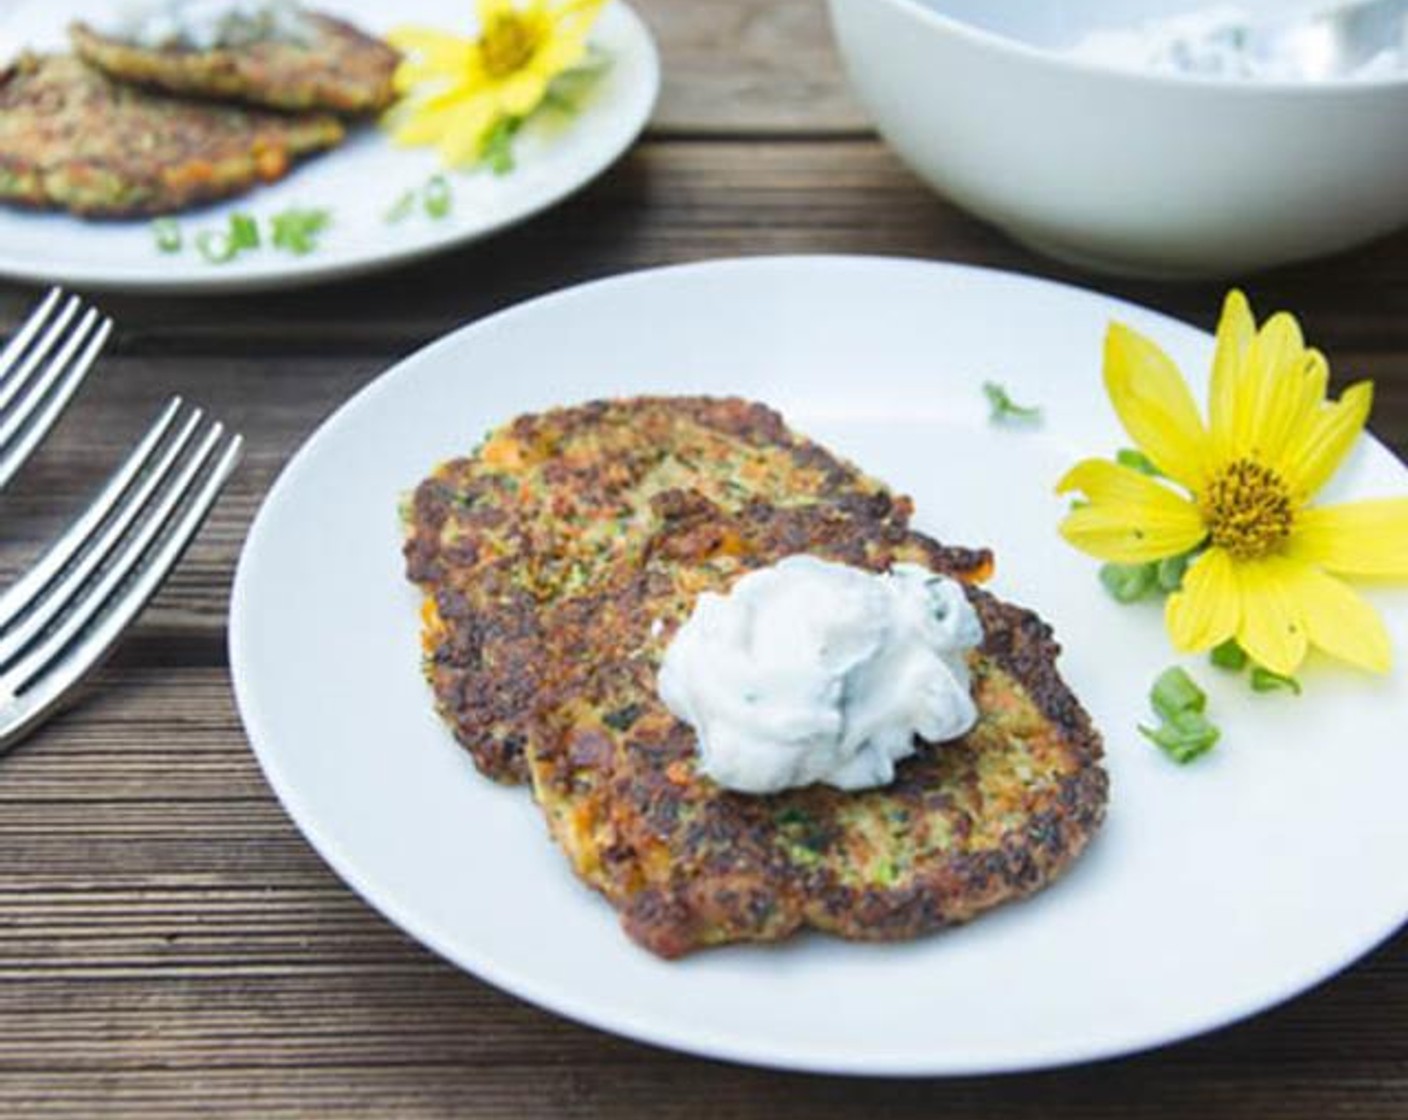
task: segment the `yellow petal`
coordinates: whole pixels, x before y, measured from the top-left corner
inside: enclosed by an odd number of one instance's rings
[[[1295,593],[1302,608],[1311,644],[1338,659],[1374,672],[1387,672],[1392,665],[1392,644],[1382,620],[1372,606],[1342,582],[1310,567],[1305,567],[1297,574]]]
[[[1073,546],[1102,560],[1125,564],[1140,564],[1181,554],[1196,544],[1199,538],[1190,536],[1181,526],[1147,522],[1137,525],[1130,522],[1126,511],[1113,512],[1099,507],[1090,506],[1077,509],[1068,514],[1059,527],[1062,536]]]
[[[533,111],[541,102],[547,91],[547,79],[535,69],[522,71],[507,80],[500,88],[498,98],[502,110],[509,116],[524,117]]]
[[[1304,659],[1309,643],[1303,605],[1296,596],[1297,576],[1305,570],[1302,564],[1280,557],[1269,557],[1262,560],[1238,563],[1235,567],[1239,590],[1241,616],[1236,635],[1240,645],[1255,662],[1278,674],[1293,675]]]
[[[1183,652],[1195,652],[1211,648],[1225,641],[1236,633],[1240,619],[1240,598],[1236,574],[1230,557],[1222,549],[1212,548],[1194,560],[1185,573],[1181,589],[1171,595],[1166,604],[1165,619],[1174,647]]]
[[[403,25],[393,29],[385,36],[388,42],[402,52],[410,52],[431,58],[452,58],[461,56],[472,48],[472,43],[467,39],[432,28],[414,25]]]
[[[1229,422],[1226,453],[1231,458],[1252,457],[1270,465],[1266,442],[1269,420],[1280,420],[1279,414],[1273,412],[1277,395],[1282,386],[1281,379],[1286,370],[1297,368],[1299,359],[1304,351],[1303,339],[1298,325],[1293,317],[1283,312],[1272,315],[1247,347],[1235,385]]]
[[[478,161],[482,152],[485,136],[499,117],[493,106],[486,98],[463,106],[451,128],[447,129],[439,144],[441,158],[447,167],[469,166]]]
[[[416,112],[403,117],[393,128],[391,140],[399,146],[412,147],[437,143],[454,119],[453,111],[442,109]]]
[[[1061,532],[1072,545],[1102,559],[1123,563],[1140,563],[1186,552],[1203,540],[1206,530],[1193,504],[1150,477],[1105,460],[1086,460],[1074,466],[1058,484],[1057,493],[1081,491],[1092,503],[1071,512],[1062,523]]]
[[[549,80],[578,64],[586,53],[585,41],[577,37],[566,35],[560,35],[540,48],[533,62],[534,71]]]
[[[1217,330],[1216,345],[1209,389],[1209,426],[1212,443],[1218,457],[1224,460],[1233,459],[1232,440],[1232,422],[1236,390],[1245,352],[1256,333],[1255,322],[1248,302],[1243,292],[1234,289],[1227,294]]]
[[[1175,514],[1195,510],[1190,501],[1149,475],[1107,459],[1087,459],[1076,463],[1058,482],[1055,489],[1058,494],[1079,492],[1092,502],[1098,504],[1146,505],[1154,509]]]
[[[585,25],[589,25],[596,20],[605,5],[605,0],[562,0],[553,7],[553,14],[559,24],[575,24],[574,30],[580,29],[580,33],[585,31]]]
[[[1154,343],[1118,322],[1107,331],[1104,358],[1104,380],[1112,403],[1128,434],[1163,473],[1194,491],[1201,489],[1206,477],[1207,437],[1191,394],[1173,362]]]
[[[393,86],[398,94],[404,95],[427,83],[434,83],[446,86],[458,86],[472,81],[476,70],[477,52],[472,41],[427,28],[403,27],[393,32],[389,38],[405,55],[393,74]]]
[[[387,116],[393,142],[401,146],[416,146],[436,143],[447,129],[451,127],[466,98],[462,90],[447,90],[411,103],[402,103]]]
[[[1372,407],[1373,387],[1371,382],[1359,382],[1346,390],[1336,402],[1315,410],[1308,417],[1297,434],[1284,468],[1286,480],[1300,501],[1305,501],[1329,481],[1362,432]]]
[[[1324,405],[1325,388],[1328,378],[1328,362],[1318,350],[1302,348],[1293,364],[1283,369],[1266,391],[1262,402],[1256,442],[1263,461],[1284,479],[1290,479],[1304,451],[1305,434]]]
[[[1342,575],[1371,577],[1408,578],[1408,498],[1369,500],[1305,509],[1297,513],[1291,537],[1287,543],[1287,551],[1292,557]]]

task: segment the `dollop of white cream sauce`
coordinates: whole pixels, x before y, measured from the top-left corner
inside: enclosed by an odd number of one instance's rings
[[[1169,74],[1240,80],[1259,80],[1292,82],[1322,80],[1323,75],[1314,70],[1317,31],[1308,23],[1295,41],[1299,49],[1292,53],[1265,53],[1251,48],[1257,23],[1248,12],[1233,6],[1214,6],[1146,22],[1131,28],[1096,29],[1083,36],[1069,50],[1070,56],[1107,66]],[[1357,67],[1335,76],[1343,80],[1364,80],[1388,76],[1405,68],[1404,50],[1388,46]]]
[[[916,739],[936,744],[967,732],[978,718],[965,654],[983,641],[981,623],[958,582],[915,565],[899,564],[881,575],[801,554],[743,576],[726,595],[704,592],[669,645],[657,678],[658,693],[667,707],[697,733],[701,771],[725,787],[758,795],[821,782],[847,791],[882,786],[893,780],[896,762],[916,753]]]
[[[110,20],[99,28],[106,35],[140,47],[159,50],[179,47],[203,51],[221,48],[236,48],[271,40],[305,43],[311,39],[312,29],[305,13],[295,0],[145,0],[121,6]]]

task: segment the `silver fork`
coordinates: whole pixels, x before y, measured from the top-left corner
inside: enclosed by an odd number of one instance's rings
[[[0,488],[8,481],[41,442],[88,373],[112,329],[112,322],[74,295],[64,299],[64,292],[54,287],[0,352]]]
[[[221,422],[206,423],[201,409],[187,409],[174,397],[96,498],[52,547],[0,597],[0,754],[36,728],[101,661],[149,601],[195,535],[241,456],[242,437],[227,435]]]

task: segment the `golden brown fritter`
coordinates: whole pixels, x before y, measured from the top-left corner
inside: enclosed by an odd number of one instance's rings
[[[927,746],[898,766],[897,781],[883,788],[851,793],[817,785],[764,797],[728,791],[696,772],[695,736],[656,696],[655,677],[663,653],[702,590],[723,591],[742,574],[793,553],[801,540],[812,555],[876,571],[906,561],[966,580],[985,568],[983,554],[942,548],[918,533],[818,505],[779,509],[758,503],[731,517],[691,497],[683,513],[661,508],[662,520],[644,569],[548,613],[560,675],[533,722],[526,750],[536,797],[578,874],[615,904],[629,935],[665,958],[728,941],[774,941],[808,926],[862,941],[909,938],[968,919],[999,902],[1026,895],[1053,880],[1078,855],[1102,819],[1107,790],[1099,738],[1054,669],[1057,646],[1038,617],[969,587],[985,631],[985,644],[971,660],[980,724],[957,741]],[[658,508],[682,502],[678,493],[657,498]]]
[[[351,115],[378,114],[394,101],[392,78],[400,56],[391,46],[345,22],[324,14],[308,13],[311,34],[308,43],[272,40],[226,49],[146,48],[103,35],[83,22],[71,26],[69,36],[76,52],[87,62],[118,80],[150,86],[181,95],[220,100],[234,100],[271,108],[294,111],[322,110]]]
[[[1056,644],[1039,618],[970,586],[992,570],[987,550],[944,547],[908,528],[910,504],[823,449],[789,432],[774,412],[747,401],[638,397],[523,417],[493,433],[474,456],[443,465],[419,487],[408,509],[407,572],[425,591],[425,667],[442,713],[485,773],[504,781],[531,777],[535,797],[578,874],[614,903],[630,936],[666,958],[730,940],[776,940],[808,926],[867,941],[906,938],[959,921],[1049,883],[1078,855],[1102,819],[1107,791],[1098,734],[1055,670]],[[764,797],[728,792],[696,772],[694,733],[666,710],[656,694],[655,673],[667,645],[703,590],[724,591],[742,574],[800,552],[876,571],[907,561],[964,580],[984,625],[985,643],[971,659],[981,722],[955,743],[923,746],[884,789],[848,793],[819,786]]]
[[[440,711],[485,774],[502,781],[524,781],[525,719],[551,670],[545,660],[543,607],[590,589],[614,570],[639,566],[654,526],[653,496],[683,486],[731,510],[758,498],[781,504],[822,500],[835,507],[867,512],[879,521],[907,519],[910,504],[815,444],[790,433],[775,412],[751,402],[697,398],[633,398],[527,415],[492,433],[476,454],[441,465],[416,491],[408,514],[407,573],[426,593],[426,668]]]
[[[201,203],[240,194],[257,184],[282,178],[298,157],[338,145],[345,134],[341,122],[329,115],[292,116],[258,110],[183,101],[116,83],[71,55],[23,56],[0,80],[0,200],[31,206],[65,208],[86,217],[124,217],[171,213]]]

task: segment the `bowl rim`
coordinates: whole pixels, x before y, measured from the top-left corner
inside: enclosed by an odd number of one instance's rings
[[[1408,89],[1408,64],[1399,73],[1366,78],[1293,81],[1288,79],[1252,79],[1242,80],[1125,68],[1079,58],[1057,50],[1047,49],[979,27],[936,9],[927,0],[828,0],[833,12],[843,4],[868,5],[885,4],[908,13],[931,28],[950,33],[981,48],[1025,58],[1047,67],[1138,84],[1224,93],[1231,97],[1284,96],[1351,97],[1373,92]]]

